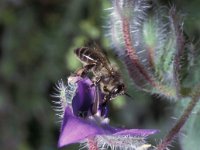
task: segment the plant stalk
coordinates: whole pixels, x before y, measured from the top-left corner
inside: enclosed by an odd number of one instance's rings
[[[195,95],[193,95],[191,100],[187,107],[184,111],[182,115],[178,121],[175,125],[169,132],[167,135],[157,147],[157,150],[166,150],[168,146],[172,143],[173,140],[179,132],[180,130],[184,125],[192,112],[192,111],[196,105],[199,100],[200,93],[197,92]]]
[[[94,137],[89,138],[87,140],[88,150],[98,150],[97,142],[96,141]]]

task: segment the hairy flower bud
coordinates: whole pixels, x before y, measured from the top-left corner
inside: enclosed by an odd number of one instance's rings
[[[181,95],[181,87],[180,83],[182,70],[181,63],[182,65],[182,59],[184,56],[184,51],[188,44],[185,40],[183,33],[183,29],[182,17],[176,12],[175,7],[168,9],[160,7],[154,5],[149,3],[151,1],[141,0],[113,0],[112,3],[113,8],[109,9],[110,13],[110,20],[109,24],[110,34],[109,34],[116,51],[121,60],[123,61],[127,68],[131,77],[138,88],[148,92],[155,93],[165,96],[169,98],[176,98]]]

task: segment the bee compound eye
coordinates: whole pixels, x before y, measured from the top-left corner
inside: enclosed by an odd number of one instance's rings
[[[118,94],[122,92],[124,88],[124,86],[125,85],[121,84],[119,85],[112,90],[113,95],[114,94]]]

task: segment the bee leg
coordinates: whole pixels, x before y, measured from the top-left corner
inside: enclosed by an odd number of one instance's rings
[[[101,80],[101,77],[97,78],[96,78],[95,82],[94,80],[93,83],[92,82],[91,87],[96,86],[98,86]]]
[[[101,77],[97,78],[96,77],[96,82],[95,80],[91,86],[94,86],[95,90],[94,97],[94,102],[92,106],[92,113],[93,115],[96,114],[99,108],[99,107],[101,100],[101,94],[99,86],[99,82],[101,81]]]
[[[110,93],[109,95],[105,95],[104,98],[103,103],[107,102],[106,103],[109,101],[110,101],[111,98]]]
[[[89,64],[84,66],[84,67],[79,69],[75,72],[76,74],[77,75],[83,77],[93,68],[97,65],[94,63],[93,64]]]
[[[85,69],[83,68],[79,68],[79,69],[75,71],[76,76],[79,76],[84,77],[86,73]]]
[[[100,90],[98,85],[96,86],[95,87],[94,100],[94,102],[92,106],[92,110],[91,111],[92,115],[96,114],[99,108],[100,98]]]
[[[107,86],[104,86],[103,88],[104,92],[109,93],[105,95],[103,101],[103,103],[106,103],[110,101],[112,96],[111,92],[108,90]]]
[[[84,66],[84,69],[89,71],[90,70],[96,66],[96,63],[90,63],[92,64],[88,64]]]
[[[101,81],[101,77],[97,77],[99,78],[96,78],[95,85],[99,85],[100,81]]]

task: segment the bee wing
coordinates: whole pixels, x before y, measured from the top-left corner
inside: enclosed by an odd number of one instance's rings
[[[103,62],[110,64],[110,62],[108,58],[106,57],[104,53],[99,46],[95,43],[94,44],[94,48],[93,48],[97,54],[101,57]]]
[[[106,69],[110,72],[112,69],[111,65],[109,64],[111,64],[109,60],[98,45],[95,45],[93,49],[95,52],[99,57],[101,62]]]

